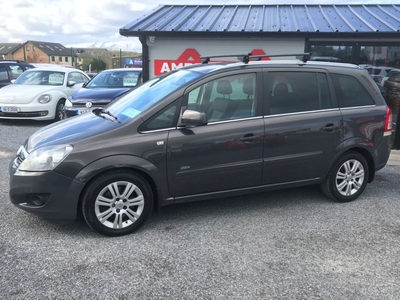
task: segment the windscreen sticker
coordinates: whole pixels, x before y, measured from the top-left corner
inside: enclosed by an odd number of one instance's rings
[[[133,108],[128,108],[123,111],[122,110],[122,114],[131,118],[133,118],[138,115],[139,115],[140,111]]]
[[[49,84],[63,84],[64,76],[63,74],[58,73],[54,73],[49,75]]]
[[[138,77],[137,75],[128,75],[123,78],[123,86],[136,86]]]

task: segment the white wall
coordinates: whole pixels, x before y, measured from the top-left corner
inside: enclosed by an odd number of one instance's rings
[[[154,77],[158,71],[167,71],[178,66],[195,62],[192,57],[179,60],[178,59],[185,50],[189,48],[194,49],[202,56],[220,54],[235,54],[248,53],[256,49],[261,49],[267,54],[304,53],[305,41],[303,38],[244,38],[240,37],[230,38],[182,38],[156,37],[152,43],[148,38],[147,43],[149,47],[150,71],[150,78]],[[283,57],[275,59],[284,59],[286,58]],[[154,69],[157,65],[157,70]],[[285,59],[292,59],[293,57]]]

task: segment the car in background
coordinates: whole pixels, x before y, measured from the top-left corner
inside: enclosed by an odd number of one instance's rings
[[[384,76],[381,82],[381,85],[384,86],[385,81],[388,79],[393,72],[400,72],[400,69],[393,69],[391,70],[387,73],[385,77]]]
[[[66,118],[89,112],[97,108],[103,107],[134,89],[142,83],[142,69],[138,68],[134,69],[124,68],[119,68],[117,69],[113,69],[105,70],[101,72],[79,90],[70,97],[68,99],[64,108],[65,116]]]
[[[98,73],[94,72],[84,72],[91,78],[95,77]]]
[[[375,66],[373,66],[365,68],[374,80],[376,82],[379,84],[381,84],[382,79],[394,68],[391,67]]]
[[[17,79],[20,74],[29,69],[35,68],[35,66],[25,61],[17,60],[0,60],[0,88],[1,88],[12,83],[12,80]]]
[[[387,92],[388,96],[400,96],[400,70],[392,72],[391,72],[389,77],[385,82],[384,86]]]
[[[0,119],[21,119],[44,120],[60,120],[63,116],[63,108],[68,97],[81,88],[83,84],[91,79],[83,72],[76,69],[60,67],[45,67],[43,68],[36,68],[28,70],[23,73],[16,79],[14,83],[0,89]]]

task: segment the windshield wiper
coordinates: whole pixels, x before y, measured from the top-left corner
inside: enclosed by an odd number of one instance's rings
[[[105,114],[113,118],[114,120],[119,122],[117,116],[116,116],[109,111],[105,109],[99,108],[95,109],[92,111],[97,115],[103,117],[102,114]]]

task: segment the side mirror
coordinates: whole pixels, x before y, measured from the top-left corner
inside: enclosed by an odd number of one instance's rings
[[[75,85],[77,83],[74,81],[68,81],[67,83],[67,87],[71,87]]]
[[[186,126],[198,126],[207,125],[207,123],[208,123],[206,114],[203,112],[192,110],[186,110],[183,114],[181,119],[181,123]]]
[[[13,85],[15,83],[16,79],[13,79],[10,81]]]
[[[88,82],[84,82],[82,86],[82,88],[85,88],[86,87]]]

